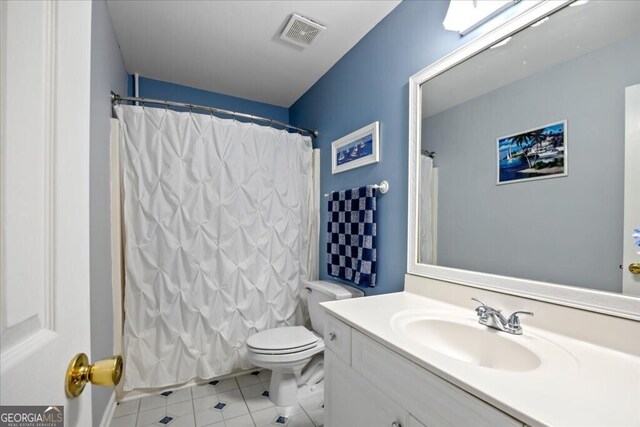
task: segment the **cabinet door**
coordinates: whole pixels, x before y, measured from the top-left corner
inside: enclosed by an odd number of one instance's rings
[[[374,386],[354,371],[331,351],[326,349],[325,354],[325,423],[327,427],[406,427],[408,420],[408,413],[394,401],[383,394]]]

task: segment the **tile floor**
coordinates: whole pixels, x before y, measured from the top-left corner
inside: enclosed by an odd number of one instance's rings
[[[218,427],[251,427],[274,426],[301,427],[322,427],[324,412],[322,395],[303,399],[297,405],[290,407],[275,407],[268,397],[270,371],[256,371],[242,376],[215,381],[179,390],[168,390],[158,395],[120,403],[116,408],[110,427],[140,427],[144,426],[197,427],[205,426]]]

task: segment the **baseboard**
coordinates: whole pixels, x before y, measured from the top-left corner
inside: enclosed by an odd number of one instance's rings
[[[115,390],[111,395],[104,412],[102,419],[100,423],[100,427],[109,427],[111,423],[117,404],[116,399],[116,395]]]

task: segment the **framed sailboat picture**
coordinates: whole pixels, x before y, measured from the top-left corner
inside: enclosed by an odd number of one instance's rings
[[[519,132],[515,134],[497,138],[497,185],[519,182],[567,176],[567,120],[561,121]]]
[[[379,161],[379,122],[376,121],[337,140],[332,142],[331,159],[332,157],[332,174],[335,174],[377,162]]]

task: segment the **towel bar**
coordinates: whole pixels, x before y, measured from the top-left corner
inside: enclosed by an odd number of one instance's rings
[[[387,193],[389,189],[389,185],[388,181],[384,180],[379,184],[374,184],[371,186],[377,189],[383,194]],[[324,197],[328,197],[330,194],[331,193],[326,193],[325,192]]]

